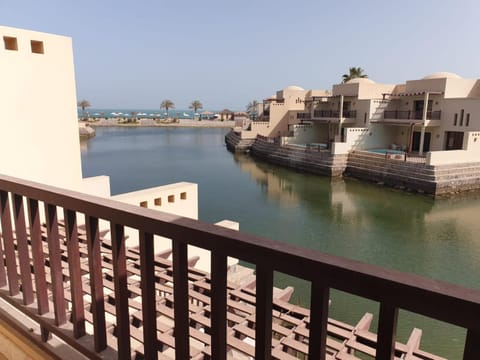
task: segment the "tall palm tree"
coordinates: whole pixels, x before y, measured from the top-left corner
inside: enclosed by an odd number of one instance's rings
[[[91,105],[88,100],[83,99],[77,103],[77,106],[81,108],[82,110],[82,114],[84,119],[86,119],[86,114],[85,109],[91,106]]]
[[[196,114],[197,110],[202,109],[203,109],[203,107],[202,103],[198,100],[195,100],[190,104],[189,109],[193,109]]]
[[[246,105],[246,110],[250,117],[254,120],[255,120],[258,114],[258,108],[259,102],[256,100],[252,100],[254,101],[249,102],[247,106]]]
[[[170,100],[166,99],[167,100],[163,100],[160,106],[160,109],[165,109],[166,113],[166,119],[168,116],[168,110],[170,109],[174,109],[175,107],[174,103]]]
[[[343,80],[343,83],[345,83],[352,79],[357,78],[368,78],[368,74],[364,74],[364,70],[360,67],[350,67],[349,70],[349,74],[345,74],[342,76]]]

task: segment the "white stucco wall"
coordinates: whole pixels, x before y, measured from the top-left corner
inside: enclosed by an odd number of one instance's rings
[[[198,188],[197,184],[185,182],[171,184],[112,196],[112,199],[135,205],[166,212],[194,219],[198,219]]]
[[[0,173],[74,190],[81,190],[81,180],[82,176],[76,106],[76,99],[72,45],[71,39],[67,37],[13,28],[0,26],[0,125],[2,129],[2,140],[0,144]],[[9,50],[5,48],[5,37],[17,39],[17,50]],[[44,53],[32,53],[31,40],[43,43]]]
[[[286,144],[297,144],[320,143],[327,143],[329,138],[328,137],[328,124],[318,124],[314,123],[314,124],[295,125],[291,125],[290,128],[293,132],[293,137],[287,138]]]

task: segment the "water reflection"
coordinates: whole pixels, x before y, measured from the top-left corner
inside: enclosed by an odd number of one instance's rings
[[[430,197],[398,191],[350,179],[333,181],[327,178],[296,172],[259,161],[255,161],[246,155],[236,154],[232,157],[239,168],[257,182],[268,200],[281,206],[284,210],[278,213],[279,220],[270,226],[281,228],[276,232],[269,230],[270,237],[302,246],[402,271],[409,272],[474,288],[480,288],[480,240],[477,235],[480,231],[480,222],[477,218],[480,211],[480,199],[479,195],[447,200],[435,200]],[[465,332],[464,330],[416,315],[402,312],[398,327],[398,337],[406,341],[413,327],[423,328],[425,336],[422,342],[425,348],[453,359],[461,357]],[[332,291],[331,317],[354,324],[366,311],[374,313],[377,320],[378,304],[336,291]],[[295,285],[294,301],[308,306],[309,286],[284,275],[277,275],[276,280],[279,286]],[[289,223],[281,217],[286,211]]]
[[[478,195],[466,198],[443,200],[435,200],[426,196],[411,194],[353,180],[333,180],[323,177],[295,172],[251,159],[248,155],[234,154],[233,158],[238,167],[249,175],[258,184],[269,201],[276,203],[282,207],[296,210],[289,213],[291,228],[286,230],[282,224],[275,224],[283,229],[273,238],[330,253],[433,278],[444,280],[480,289],[480,265],[477,260],[480,256],[480,239],[476,234],[480,233],[480,222],[476,219],[480,211],[480,199]]]

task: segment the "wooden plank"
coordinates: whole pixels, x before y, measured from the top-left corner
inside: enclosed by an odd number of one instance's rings
[[[105,309],[102,276],[102,264],[100,252],[101,242],[99,234],[99,222],[98,218],[86,215],[87,245],[91,294],[92,300],[91,309],[93,317],[94,337],[94,344],[96,352],[100,352],[107,347],[106,336],[106,330]]]
[[[212,357],[219,360],[226,359],[227,349],[227,335],[226,331],[227,325],[227,295],[226,291],[227,277],[227,257],[225,253],[218,251],[212,251],[211,254],[211,335],[211,347]]]
[[[18,294],[20,290],[19,281],[19,277],[17,271],[16,258],[12,226],[11,217],[11,213],[8,193],[4,191],[0,191],[0,216],[2,231],[3,243],[5,254],[5,259],[7,270],[7,276],[10,296],[14,296]]]
[[[61,258],[60,243],[58,230],[57,207],[46,203],[45,206],[46,221],[47,227],[47,237],[49,256],[50,273],[52,284],[52,294],[55,318],[55,323],[57,326],[66,323],[67,320],[64,296],[63,278],[61,262]]]
[[[14,222],[15,224],[18,255],[19,261],[22,286],[23,301],[24,305],[32,304],[34,300],[33,288],[30,264],[30,260],[26,227],[24,205],[22,196],[13,193]]]
[[[126,253],[124,237],[124,228],[122,225],[111,223],[111,233],[113,264],[113,269],[115,289],[115,300],[116,330],[118,353],[119,359],[127,360],[131,357],[129,312],[128,301],[127,276],[126,261]]]
[[[67,245],[69,278],[70,282],[70,289],[72,301],[72,310],[71,314],[72,320],[74,337],[79,338],[85,335],[85,324],[84,305],[80,263],[79,243],[78,236],[78,230],[76,213],[70,210],[64,209],[65,226]]]
[[[36,292],[37,309],[39,316],[49,312],[49,306],[47,288],[45,268],[45,262],[41,234],[40,218],[38,201],[29,198],[27,203],[30,227],[31,249],[33,261],[33,268]]]

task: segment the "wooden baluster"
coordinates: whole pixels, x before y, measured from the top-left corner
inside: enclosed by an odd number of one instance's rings
[[[49,312],[49,307],[47,285],[45,267],[45,260],[43,250],[40,220],[40,215],[38,201],[33,199],[28,199],[27,205],[30,228],[31,247],[33,262],[33,269],[36,292],[37,310],[38,314],[42,315]],[[41,326],[41,338],[45,343],[49,338],[49,333],[47,329]]]
[[[174,295],[175,338],[175,349],[176,359],[189,359],[189,316],[188,293],[188,269],[187,248],[187,244],[180,240],[172,240],[173,248],[173,263]]]
[[[378,327],[378,333],[376,355],[376,360],[394,360],[395,344],[395,338],[397,325],[398,313],[398,308],[381,302],[380,307]]]
[[[154,260],[154,248],[153,235],[140,230],[139,235],[140,261],[141,279],[142,305],[143,328],[144,348],[144,353],[145,359],[157,359],[157,345],[156,310],[155,287]]]
[[[76,213],[73,211],[65,209],[64,212],[66,236],[67,240],[68,262],[69,266],[70,288],[72,300],[72,320],[74,337],[78,338],[85,335],[85,321],[84,306],[80,259],[77,220]]]
[[[257,264],[256,269],[256,320],[255,343],[255,359],[260,360],[266,359],[271,359],[272,327],[272,313],[273,291],[273,269],[265,264]]]
[[[100,352],[105,349],[107,345],[106,340],[106,331],[105,310],[103,284],[103,278],[101,256],[101,240],[99,234],[99,219],[86,215],[86,222],[89,266],[91,293],[91,309],[93,317],[94,337],[94,341],[95,351]]]
[[[57,211],[56,206],[48,204],[45,204],[45,209],[47,229],[47,237],[50,269],[52,284],[52,293],[55,317],[55,324],[58,326],[67,322],[64,292],[60,245],[58,226]]]
[[[17,272],[15,248],[13,236],[13,232],[11,218],[11,213],[8,193],[4,191],[0,191],[0,209],[2,232],[3,241],[4,245],[5,257],[9,290],[9,294],[13,296],[18,294],[20,289],[19,282],[19,277]]]
[[[309,343],[309,354],[308,358],[312,360],[324,360],[326,357],[326,347],[327,331],[328,317],[329,295],[329,287],[320,280],[314,280],[312,283],[310,309],[310,320]]]
[[[25,214],[24,210],[23,197],[15,194],[13,196],[14,218],[16,232],[18,255],[19,259],[22,284],[23,304],[27,305],[32,304],[34,300],[32,280],[30,264],[30,259],[26,229]]]
[[[129,310],[128,301],[127,275],[126,260],[126,255],[124,231],[124,226],[112,223],[111,224],[111,233],[112,249],[113,267],[115,291],[116,325],[116,329],[118,352],[119,359],[131,359],[130,332]]]
[[[224,253],[217,251],[212,251],[211,254],[211,336],[212,358],[219,359],[226,359],[227,349],[226,329],[227,325],[227,296],[226,292],[227,284],[227,257]]]
[[[465,344],[464,352],[463,356],[463,360],[476,360],[480,359],[480,331],[478,330],[468,329]]]

